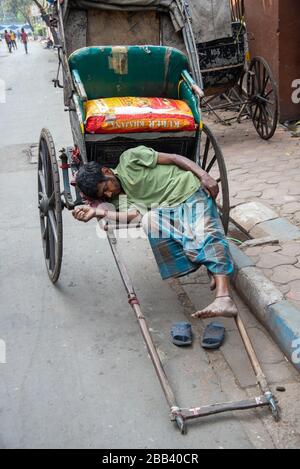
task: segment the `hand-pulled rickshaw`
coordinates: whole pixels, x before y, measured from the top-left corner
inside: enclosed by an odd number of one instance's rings
[[[61,0],[54,3],[53,12],[45,18],[51,28],[58,49],[59,63],[63,70],[63,85],[56,79],[55,86],[64,86],[65,106],[69,113],[74,142],[73,146],[60,152],[61,168],[63,179],[63,191],[60,186],[60,173],[54,142],[48,129],[42,129],[39,146],[38,177],[39,206],[42,241],[48,274],[51,281],[56,284],[60,274],[63,248],[63,233],[62,212],[64,208],[70,210],[83,202],[77,189],[75,201],[72,195],[69,174],[75,174],[82,165],[91,161],[98,161],[112,168],[117,166],[121,153],[142,143],[160,152],[181,154],[196,162],[216,179],[220,186],[220,196],[217,202],[224,227],[227,232],[229,217],[229,195],[225,163],[219,146],[212,133],[202,121],[201,109],[202,89],[202,79],[193,29],[198,22],[194,21],[192,27],[188,9],[188,2],[179,0]],[[175,99],[185,103],[191,111],[195,124],[192,130],[164,129],[164,125],[141,132],[130,131],[118,126],[113,133],[88,132],[86,114],[89,102],[105,98],[127,98],[125,97]],[[269,406],[275,419],[279,418],[277,403],[269,388],[243,324],[238,315],[235,319],[248,353],[262,392],[262,396],[244,401],[184,409],[178,406],[148,328],[133,286],[119,253],[114,228],[108,228],[107,237],[128,295],[128,300],[136,315],[146,344],[170,409],[171,420],[176,422],[181,432],[185,433],[187,420],[234,410],[241,410]]]
[[[278,87],[270,66],[263,57],[255,57],[251,59],[248,44],[251,36],[247,29],[245,18],[245,11],[244,0],[230,0],[230,9],[227,2],[219,2],[224,4],[224,18],[226,25],[222,31],[205,38],[200,35],[196,39],[205,96],[202,104],[204,112],[209,112],[216,116],[218,122],[228,125],[235,119],[240,123],[243,118],[250,118],[258,134],[262,139],[267,140],[272,138],[277,128],[279,111]],[[224,118],[219,115],[223,111],[232,111],[237,113],[237,117]],[[201,9],[201,0],[197,5],[196,9]],[[196,13],[192,8],[191,13]]]

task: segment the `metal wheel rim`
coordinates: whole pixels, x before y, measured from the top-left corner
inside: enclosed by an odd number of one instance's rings
[[[277,85],[272,72],[267,62],[262,57],[258,57],[253,59],[250,65],[247,82],[247,90],[248,94],[250,115],[252,119],[255,129],[262,139],[268,140],[268,139],[272,138],[276,130],[278,121],[278,94]]]
[[[54,143],[51,134],[47,129],[43,129],[41,133],[39,145],[38,172],[38,201],[42,242],[46,266],[49,277],[52,282],[56,283],[60,274],[62,260],[63,240],[62,215],[62,207],[61,203],[59,174]]]
[[[227,234],[229,225],[229,214],[230,210],[229,191],[227,172],[224,157],[220,147],[215,137],[208,127],[204,124],[202,132],[201,141],[200,160],[202,169],[216,179],[220,188],[220,193],[217,202],[218,207],[225,233]]]

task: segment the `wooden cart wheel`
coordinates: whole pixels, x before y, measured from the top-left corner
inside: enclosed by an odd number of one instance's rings
[[[252,119],[255,129],[262,139],[268,140],[273,136],[276,130],[278,122],[278,92],[277,85],[269,65],[262,57],[256,57],[251,62],[248,74],[247,85],[247,90],[249,102],[250,115]]]
[[[229,197],[229,189],[225,161],[220,147],[215,137],[208,127],[204,124],[201,139],[200,160],[202,169],[211,175],[218,183],[220,188],[220,192],[217,201],[221,218],[225,232],[227,235],[229,223],[230,202]]]
[[[49,277],[52,282],[56,283],[60,274],[62,260],[63,242],[62,207],[60,189],[60,184],[59,173],[54,143],[51,134],[47,129],[43,129],[41,133],[39,145],[38,170],[38,196],[42,241],[46,265]]]

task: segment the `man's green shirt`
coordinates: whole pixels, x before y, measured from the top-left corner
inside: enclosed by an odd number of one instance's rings
[[[174,165],[162,165],[158,164],[158,153],[152,149],[144,146],[139,147],[125,151],[120,158],[119,164],[114,172],[120,181],[127,198],[123,196],[112,202],[119,211],[128,211],[132,206],[136,208],[143,214],[151,209],[159,207],[174,207],[183,203],[197,191],[201,186],[200,180],[191,172],[183,170]]]

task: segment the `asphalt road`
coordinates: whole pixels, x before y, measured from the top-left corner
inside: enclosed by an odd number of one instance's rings
[[[169,420],[169,411],[144,344],[106,240],[98,237],[95,224],[82,225],[72,220],[69,213],[64,213],[64,257],[61,279],[55,288],[49,281],[45,269],[41,244],[37,203],[37,182],[36,165],[29,163],[25,152],[31,144],[37,143],[41,127],[49,127],[58,148],[72,143],[68,117],[64,110],[61,90],[54,90],[51,82],[57,70],[55,51],[44,50],[40,44],[30,44],[28,57],[21,49],[9,57],[2,43],[0,47],[0,79],[5,81],[6,102],[0,105],[0,321],[0,342],[6,345],[6,363],[0,363],[0,448],[178,448],[182,449],[223,448],[269,448],[300,445],[298,427],[293,406],[289,404],[289,398],[299,395],[299,380],[292,367],[286,363],[280,351],[243,305],[239,304],[273,386],[284,381],[290,397],[284,400],[284,424],[275,427],[267,410],[215,417],[190,425],[187,436],[182,437]],[[195,342],[192,348],[185,350],[175,348],[169,341],[170,326],[176,321],[186,319],[193,308],[190,299],[198,309],[211,300],[206,277],[201,274],[186,282],[184,291],[176,284],[161,281],[150,249],[145,239],[120,239],[121,251],[130,271],[162,360],[181,406],[187,407],[244,398],[258,393],[246,357],[234,326],[227,322],[227,341],[222,352],[208,355],[200,348],[199,341],[202,325],[194,323]]]

